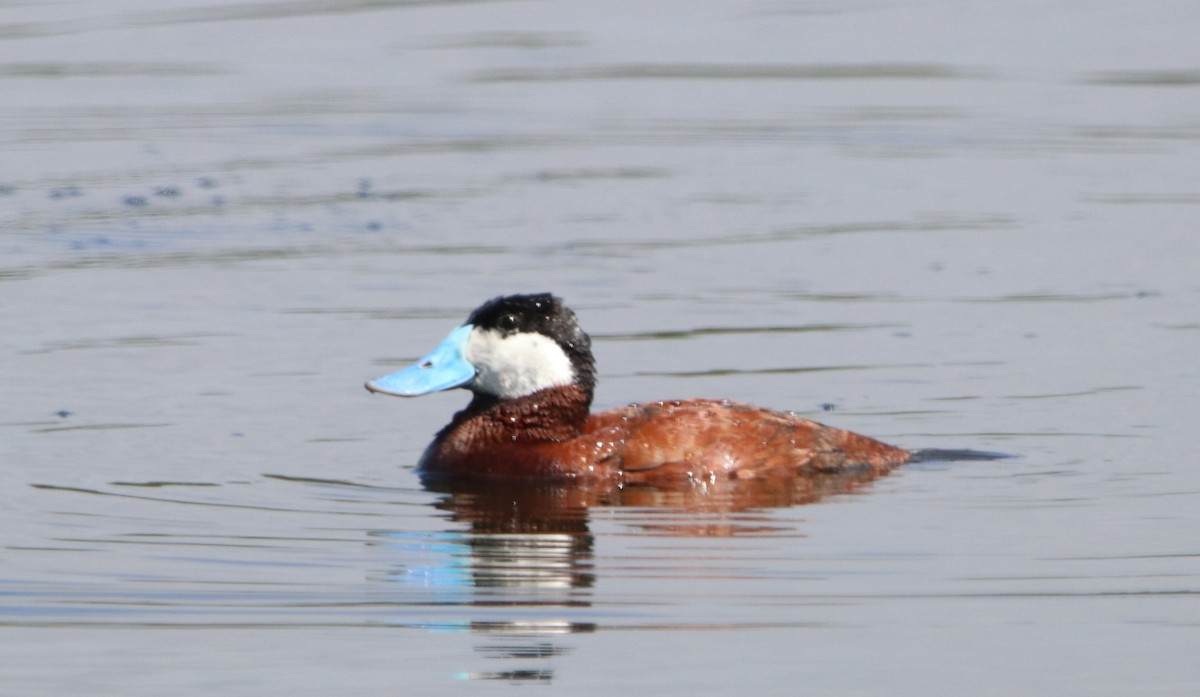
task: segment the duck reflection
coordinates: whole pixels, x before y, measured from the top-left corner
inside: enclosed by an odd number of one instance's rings
[[[438,606],[471,607],[471,620],[455,625],[481,637],[475,652],[489,664],[498,659],[507,664],[497,669],[463,671],[460,679],[518,682],[552,682],[554,658],[572,650],[562,642],[569,635],[596,631],[591,619],[592,591],[598,581],[591,516],[601,510],[618,515],[605,517],[605,522],[645,535],[704,537],[795,534],[794,523],[780,522],[769,510],[814,502],[827,495],[851,492],[874,477],[870,471],[798,478],[692,481],[673,486],[604,486],[595,483],[424,478],[423,488],[440,495],[433,506],[446,513],[454,528],[441,533],[379,533],[402,561],[388,578],[427,589]]]
[[[449,513],[451,521],[468,524],[461,543],[466,547],[472,586],[478,589],[499,588],[511,590],[545,591],[591,588],[595,580],[592,559],[594,539],[588,528],[588,512],[591,501],[587,493],[569,488],[538,484],[520,486],[510,482],[472,483],[427,480],[423,483],[428,490],[446,494],[435,506]]]
[[[530,564],[553,546],[574,560],[565,566],[587,578],[576,578],[573,588],[592,584],[591,552],[592,544],[588,518],[593,508],[624,509],[620,522],[646,534],[694,537],[730,536],[789,531],[775,522],[768,510],[812,503],[830,495],[852,493],[877,477],[870,469],[858,472],[843,472],[802,477],[786,476],[746,479],[690,480],[668,485],[629,484],[609,487],[591,483],[470,480],[425,477],[423,484],[427,490],[444,494],[436,507],[450,513],[453,521],[467,523],[478,544],[494,552],[504,547],[515,556],[506,558],[506,564],[518,564],[514,568],[538,568]],[[523,551],[529,553],[522,564],[514,561]],[[482,574],[480,581],[496,581]],[[481,573],[492,568],[482,565]]]

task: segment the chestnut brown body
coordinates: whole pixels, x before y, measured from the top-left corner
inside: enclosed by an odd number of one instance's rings
[[[765,476],[799,476],[855,471],[879,476],[910,459],[907,451],[852,432],[833,428],[799,416],[727,401],[693,400],[642,403],[589,415],[590,394],[576,386],[552,387],[518,399],[502,400],[479,395],[440,432],[422,457],[421,466],[426,473],[459,476],[578,478],[631,482],[650,482],[686,479],[706,480],[751,478]]]

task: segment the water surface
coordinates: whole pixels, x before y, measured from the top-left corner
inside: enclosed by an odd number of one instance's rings
[[[1193,694],[1200,629],[1200,477],[1196,463],[1200,137],[1200,12],[1189,2],[1062,6],[719,1],[683,3],[371,2],[123,2],[0,6],[0,491],[0,681],[11,694],[345,694],[446,693],[539,683],[574,694],[727,692],[853,694]],[[824,482],[800,489],[726,492],[630,490],[613,497],[562,487],[478,490],[424,486],[412,467],[430,437],[466,400],[463,392],[406,401],[367,395],[361,382],[419,357],[486,297],[543,289],[565,296],[594,338],[600,373],[597,407],[676,397],[730,398],[790,410],[911,448],[966,448],[1015,454],[1006,460],[916,463],[876,482]]]

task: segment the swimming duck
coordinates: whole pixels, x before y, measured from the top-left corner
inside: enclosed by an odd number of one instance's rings
[[[427,475],[454,477],[522,477],[600,480],[622,483],[815,475],[856,471],[880,476],[910,459],[910,452],[851,432],[832,428],[799,416],[728,401],[701,399],[649,402],[591,414],[596,372],[589,336],[582,330],[574,313],[558,297],[545,293],[496,297],[474,310],[465,322],[413,366],[365,383],[370,392],[409,397],[461,387],[473,392],[471,403],[440,430],[421,458],[419,468]]]

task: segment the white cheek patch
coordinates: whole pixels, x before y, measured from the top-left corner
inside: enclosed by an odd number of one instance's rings
[[[477,375],[471,386],[473,390],[487,393],[502,398],[517,398],[550,387],[572,384],[575,380],[575,374],[569,358],[557,343],[544,335],[533,333],[519,333],[506,337],[496,330],[474,329],[467,340],[464,356],[477,370]]]

